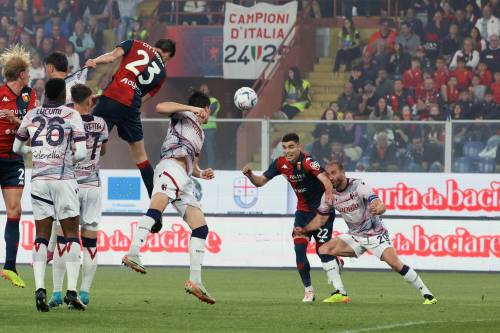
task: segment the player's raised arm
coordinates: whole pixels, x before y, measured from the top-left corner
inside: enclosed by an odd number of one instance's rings
[[[191,112],[197,115],[197,116],[201,116],[206,110],[202,108],[197,107],[183,104],[174,102],[162,102],[164,103],[159,103],[156,107],[156,112],[162,114],[169,116],[170,116],[175,113],[180,112],[184,112],[186,111]]]
[[[329,202],[331,202],[333,198],[333,187],[332,183],[328,177],[325,172],[323,172],[319,174],[318,173],[317,177],[321,182],[323,185],[325,189],[325,195],[327,196],[326,200]]]
[[[251,169],[250,165],[246,165],[242,170],[242,173],[249,179],[252,184],[258,187],[264,186],[269,180],[265,175],[255,175]]]
[[[111,63],[116,60],[123,56],[125,53],[124,49],[121,47],[117,47],[112,51],[104,54],[96,58],[92,59],[88,59],[85,64],[86,67],[95,68],[97,65],[102,64],[106,64]]]

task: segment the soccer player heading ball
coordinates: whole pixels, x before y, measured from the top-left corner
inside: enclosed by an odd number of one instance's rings
[[[380,217],[385,211],[385,206],[369,185],[358,179],[347,178],[342,163],[332,162],[325,166],[326,172],[336,192],[333,200],[324,195],[315,218],[305,227],[296,227],[294,233],[305,236],[328,223],[328,216],[336,210],[340,212],[349,229],[348,233],[330,240],[319,249],[319,253],[323,255],[339,255],[349,257],[358,257],[368,250],[381,260],[387,263],[392,269],[400,274],[405,280],[413,285],[424,297],[424,304],[436,304],[437,300],[423,282],[417,273],[410,267],[402,263],[393,247],[387,230]]]
[[[134,160],[140,171],[144,183],[150,197],[153,189],[153,177],[154,171],[148,160],[144,144],[140,112],[141,104],[157,93],[165,81],[166,75],[165,64],[174,57],[176,49],[175,42],[168,39],[160,39],[155,43],[154,47],[144,42],[135,40],[127,40],[122,42],[112,51],[96,58],[87,60],[85,66],[94,68],[98,65],[111,63],[117,59],[121,59],[120,65],[111,82],[99,98],[93,112],[94,115],[101,117],[106,121],[109,132],[116,126],[120,137],[128,143]]]

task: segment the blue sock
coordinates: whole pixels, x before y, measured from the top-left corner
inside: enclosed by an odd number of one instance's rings
[[[305,288],[311,286],[310,267],[309,262],[307,258],[307,240],[298,238],[294,240],[294,247],[296,255],[296,262],[298,271],[302,281]]]
[[[4,266],[5,269],[11,270],[17,273],[16,268],[16,260],[17,256],[19,239],[20,235],[19,230],[19,224],[20,218],[7,218],[7,221],[5,229],[5,233],[4,237],[6,245],[6,260]]]

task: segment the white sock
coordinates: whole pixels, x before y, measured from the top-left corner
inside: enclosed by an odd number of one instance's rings
[[[189,245],[190,261],[190,275],[189,279],[195,283],[202,284],[201,275],[201,270],[204,257],[205,249],[205,239],[195,237],[191,237]]]
[[[61,292],[62,290],[66,269],[65,256],[66,258],[66,244],[58,243],[57,242],[53,257],[52,267],[53,283],[53,292]]]
[[[79,275],[80,267],[80,255],[81,247],[79,241],[75,241],[69,240],[66,246],[66,250],[65,259],[67,272],[68,282],[67,290],[73,291],[77,291],[77,283]]]
[[[323,268],[326,273],[328,280],[328,282],[332,284],[336,290],[338,290],[341,294],[345,294],[346,295],[347,293],[345,289],[341,278],[340,275],[339,264],[338,266],[337,260],[332,260],[330,261],[322,264]]]
[[[35,280],[36,290],[41,288],[45,289],[45,273],[47,257],[47,245],[43,243],[35,243],[33,247],[32,252],[33,267]]]
[[[57,221],[53,221],[52,225],[51,234],[49,241],[48,247],[48,251],[53,252],[55,251],[55,249],[57,241]]]
[[[83,247],[83,255],[82,274],[82,278],[80,290],[82,291],[89,292],[97,267],[97,247]]]
[[[155,221],[150,217],[145,215],[140,218],[139,224],[136,226],[130,248],[128,253],[131,255],[138,255],[143,244],[150,232],[151,227],[154,225]]]
[[[414,270],[410,267],[406,274],[403,276],[405,280],[409,283],[410,283],[418,290],[419,290],[422,296],[427,295],[433,295],[423,282],[415,270]]]

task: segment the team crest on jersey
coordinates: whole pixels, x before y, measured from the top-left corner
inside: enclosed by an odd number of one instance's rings
[[[258,199],[258,191],[257,187],[252,184],[246,177],[239,177],[234,179],[233,184],[233,198],[236,204],[240,207],[245,209],[253,207],[257,203]]]
[[[30,98],[28,93],[23,93],[22,95],[22,99],[25,103],[29,102]]]
[[[315,170],[319,170],[320,169],[320,165],[317,161],[313,161],[310,165],[311,165],[311,168]]]

